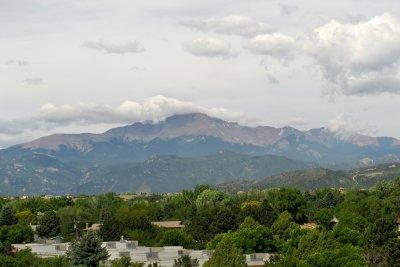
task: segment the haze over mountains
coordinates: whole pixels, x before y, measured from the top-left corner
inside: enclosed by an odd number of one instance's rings
[[[77,192],[96,193],[107,191],[134,192],[142,190],[156,192],[174,191],[193,186],[198,183],[210,183],[247,178],[260,178],[289,171],[306,169],[318,165],[340,168],[344,166],[355,167],[377,163],[398,161],[400,157],[400,141],[394,138],[384,137],[370,137],[365,135],[336,132],[323,128],[301,131],[290,127],[276,128],[267,126],[249,127],[215,118],[199,113],[172,116],[161,122],[141,122],[122,127],[114,128],[102,134],[58,134],[40,138],[31,142],[0,150],[0,193],[25,194],[52,193],[57,194]],[[232,154],[220,151],[232,151]],[[211,169],[206,167],[215,164]],[[262,157],[255,156],[270,155]]]

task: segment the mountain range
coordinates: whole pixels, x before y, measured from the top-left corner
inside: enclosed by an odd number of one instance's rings
[[[160,122],[146,121],[111,129],[101,134],[56,134],[0,150],[0,194],[31,194],[98,193],[106,191],[147,191],[158,192],[175,191],[202,183],[214,184],[219,182],[247,178],[260,179],[264,177],[289,171],[306,169],[317,165],[336,169],[345,168],[352,168],[380,163],[400,161],[400,140],[388,137],[371,137],[365,135],[331,131],[327,128],[321,128],[301,131],[291,127],[278,128],[266,126],[249,127],[233,122],[229,122],[200,113],[192,113],[172,116]],[[229,159],[227,150],[233,152]],[[250,163],[252,171],[246,172]],[[212,168],[206,168],[215,164]]]

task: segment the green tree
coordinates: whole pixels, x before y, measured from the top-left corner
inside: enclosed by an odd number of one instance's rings
[[[34,235],[33,231],[29,225],[20,224],[17,224],[9,226],[4,226],[0,228],[0,242],[11,244],[24,243],[29,243],[33,241],[34,239]]]
[[[36,217],[30,210],[24,210],[15,214],[16,217],[19,223],[24,223],[29,224],[35,221]]]
[[[100,235],[102,239],[106,241],[119,240],[120,236],[122,235],[122,231],[121,226],[119,222],[116,218],[115,214],[110,211],[106,210],[104,212],[103,210],[101,222],[102,224],[100,228]]]
[[[39,224],[36,230],[39,236],[46,237],[54,237],[58,235],[60,231],[60,220],[58,215],[53,211],[47,211],[41,216],[39,220]]]
[[[6,206],[3,206],[1,211],[0,214],[0,226],[8,225],[12,225],[17,223],[18,221],[16,217],[15,216],[13,209],[8,205],[4,205]]]
[[[193,259],[188,255],[184,255],[178,259],[174,261],[174,267],[199,267],[199,261],[197,259]]]
[[[80,207],[64,207],[56,211],[60,218],[60,233],[62,237],[63,237],[65,241],[70,241],[76,238],[76,234],[81,235],[82,231],[86,227],[86,223],[90,223],[94,221],[93,217],[93,213],[87,209]]]
[[[305,199],[301,192],[297,189],[291,188],[283,188],[279,189],[268,190],[267,199],[272,207],[277,211],[281,213],[285,211],[289,212],[293,217],[295,221],[300,222],[304,222],[306,218],[302,211],[306,204]]]
[[[160,245],[163,246],[182,246],[185,248],[193,248],[194,244],[194,240],[190,235],[185,232],[181,230],[170,230],[164,232],[163,236],[160,241]]]
[[[214,249],[225,237],[231,239],[234,243],[236,247],[241,249],[245,253],[268,252],[275,252],[276,250],[274,238],[270,229],[262,225],[257,222],[251,217],[247,217],[243,223],[240,226],[238,230],[234,232],[224,233],[216,236],[207,244],[207,248]]]
[[[236,247],[232,239],[228,237],[224,237],[218,245],[217,245],[213,255],[204,265],[206,267],[220,267],[224,266],[235,267],[242,267],[246,266],[245,260],[245,256],[243,255],[241,250]]]
[[[196,207],[199,209],[206,208],[210,208],[218,206],[222,202],[227,198],[226,194],[220,191],[211,189],[205,189],[205,190],[201,192],[198,196],[196,200]]]
[[[131,261],[130,257],[122,256],[124,257],[122,257],[118,259],[114,259],[111,263],[111,267],[131,267],[132,264]]]
[[[321,208],[323,209],[319,209],[315,214],[314,218],[315,220],[318,224],[326,229],[329,229],[331,226],[331,221],[333,218],[334,213],[333,212],[331,209],[325,208]]]
[[[97,267],[100,261],[106,260],[109,256],[107,250],[101,246],[102,242],[100,238],[93,232],[89,232],[80,240],[72,242],[68,251],[67,250],[67,254],[73,264],[81,264],[85,265],[89,267]]]

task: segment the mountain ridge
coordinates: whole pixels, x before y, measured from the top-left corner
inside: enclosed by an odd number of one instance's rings
[[[97,144],[112,144],[137,145],[150,143],[155,140],[167,141],[179,138],[183,140],[201,136],[215,138],[225,143],[226,146],[233,144],[252,147],[264,154],[273,154],[322,163],[334,163],[340,161],[341,156],[344,162],[361,160],[365,158],[377,159],[385,157],[391,157],[390,161],[400,160],[400,140],[389,137],[374,137],[358,134],[351,134],[344,132],[333,132],[326,128],[318,128],[302,131],[289,127],[276,128],[269,126],[258,126],[254,127],[242,126],[235,122],[229,122],[200,113],[191,113],[171,116],[160,122],[137,122],[130,125],[113,128],[103,133],[97,134],[86,133],[78,134],[57,134],[40,138],[24,144],[14,146],[14,148],[33,150],[44,150],[59,151],[63,149],[76,151],[80,153],[88,153],[95,149]],[[212,153],[218,152],[215,149]]]

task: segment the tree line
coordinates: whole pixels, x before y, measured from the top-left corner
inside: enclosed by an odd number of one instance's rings
[[[266,266],[395,266],[400,265],[400,241],[397,223],[400,216],[400,180],[388,183],[381,183],[369,190],[361,190],[357,189],[342,191],[334,189],[324,189],[302,192],[293,188],[280,188],[261,191],[242,192],[231,196],[206,185],[200,185],[193,189],[166,196],[157,195],[133,197],[127,200],[113,193],[96,196],[61,197],[48,199],[37,197],[32,197],[25,199],[0,199],[0,266],[69,266],[73,265],[96,266],[108,257],[107,252],[100,247],[101,241],[119,240],[121,236],[131,240],[138,240],[141,245],[150,246],[182,246],[188,249],[209,249],[215,252],[205,266],[245,266],[244,254],[257,253],[270,253],[274,256]],[[66,242],[73,242],[66,257],[41,259],[26,251],[15,252],[10,244],[32,242],[35,234],[29,225],[37,225],[36,234],[42,238],[60,237]],[[169,230],[154,226],[151,221],[181,220],[186,226],[182,229]],[[101,223],[99,234],[85,234],[83,228],[94,223]],[[176,266],[198,266],[196,260],[185,257],[176,261]],[[125,257],[111,263],[115,266],[139,266]],[[314,221],[319,226],[315,229],[305,229],[300,225]],[[87,255],[87,250],[93,251],[92,261],[88,262],[82,255]]]

